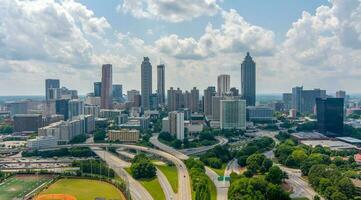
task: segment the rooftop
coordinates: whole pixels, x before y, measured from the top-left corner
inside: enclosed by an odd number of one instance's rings
[[[361,140],[356,138],[350,137],[335,137],[338,139],[342,141],[344,141],[350,143],[361,143]]]

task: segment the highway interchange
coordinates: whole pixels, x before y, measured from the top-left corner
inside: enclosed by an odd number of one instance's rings
[[[134,150],[156,155],[171,162],[176,166],[178,174],[178,192],[176,193],[173,191],[166,177],[161,171],[157,169],[157,177],[163,190],[167,200],[187,200],[191,199],[191,181],[186,167],[183,161],[189,158],[189,155],[195,155],[209,150],[213,148],[217,145],[223,145],[228,143],[228,140],[222,137],[217,137],[218,143],[214,145],[183,150],[177,150],[160,142],[158,139],[158,134],[154,134],[149,141],[153,144],[155,148],[144,147],[135,145],[123,144],[101,143],[93,143],[92,139],[88,139],[85,144],[80,144],[62,145],[55,148],[47,149],[42,150],[50,150],[58,148],[85,147],[91,148],[93,152],[106,162],[118,175],[124,179],[129,186],[129,191],[133,199],[138,200],[152,200],[153,198],[145,188],[127,172],[124,168],[130,167],[130,163],[121,159],[120,157],[105,150],[102,148],[114,147],[118,149],[117,152],[120,156],[131,158],[135,156],[125,150]],[[282,170],[286,172],[289,178],[286,181],[293,189],[291,197],[306,197],[311,199],[317,194],[309,184],[307,181],[302,178],[300,170],[291,169],[278,164]],[[218,181],[218,174],[206,166],[206,174],[214,183],[217,189],[217,200],[226,200],[229,186],[229,181]],[[224,176],[229,176],[232,172],[239,173],[240,169],[235,158],[228,163],[224,172]],[[280,142],[274,137],[276,133],[267,131],[257,131],[259,132],[249,134],[249,136],[256,137],[264,136],[271,137],[276,143]],[[269,159],[274,159],[273,150],[264,153]]]

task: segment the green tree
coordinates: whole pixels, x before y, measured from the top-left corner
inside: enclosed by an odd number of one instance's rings
[[[266,180],[274,184],[281,184],[284,177],[284,174],[282,170],[277,166],[272,166],[269,170],[269,171],[266,176]]]

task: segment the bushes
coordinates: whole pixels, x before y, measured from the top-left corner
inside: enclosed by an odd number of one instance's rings
[[[333,168],[329,166],[320,164],[322,165],[316,165],[312,166],[309,172],[308,176],[310,184],[321,194],[326,197],[326,199],[336,200],[337,198],[342,199],[352,199],[355,195],[355,188],[350,179],[344,176],[337,168]]]
[[[104,141],[106,136],[106,132],[103,130],[98,129],[98,131],[97,129],[94,133],[94,141],[96,142],[100,142]]]
[[[144,155],[146,154],[138,154],[133,158],[131,167],[130,168],[131,173],[132,175],[135,179],[148,178],[152,178],[156,176],[156,169],[152,162]]]
[[[231,153],[230,152],[226,146],[216,146],[216,147],[208,151],[203,155],[201,156],[200,160],[205,164],[210,167],[218,169],[222,168],[222,164],[227,162],[232,159]]]
[[[76,144],[83,143],[85,142],[87,138],[85,134],[81,134],[76,136],[68,143],[72,144]]]
[[[209,180],[206,175],[203,163],[201,161],[191,158],[187,160],[186,159],[185,163],[187,167],[190,172],[190,174],[192,181],[192,188],[195,193],[195,199],[198,200],[208,200],[212,197],[210,197],[211,191],[209,187],[209,183],[208,182]]]
[[[72,164],[73,167],[80,167],[80,171],[84,173],[89,173],[96,174],[104,176],[108,176],[109,174],[109,178],[114,178],[115,176],[115,175],[114,171],[105,164],[105,163],[98,160],[83,160],[79,161],[74,161]]]
[[[38,150],[32,151],[23,151],[21,156],[26,157],[39,156],[44,158],[57,157],[71,156],[74,157],[88,157],[96,155],[87,147],[76,147],[70,149],[64,148],[55,150],[43,151],[36,151]]]
[[[247,199],[251,200],[255,199],[274,200],[290,200],[290,198],[288,194],[278,185],[276,185],[272,183],[267,182],[264,178],[260,177],[255,177],[253,178],[241,178],[233,182],[232,183],[229,189],[228,194],[228,199],[231,200]]]
[[[238,160],[238,164],[241,166],[245,166],[246,165],[245,161],[248,157],[249,156],[255,153],[262,153],[266,151],[271,150],[274,146],[274,140],[268,137],[261,137],[261,138],[254,140],[247,144],[246,146],[236,153],[236,156]]]

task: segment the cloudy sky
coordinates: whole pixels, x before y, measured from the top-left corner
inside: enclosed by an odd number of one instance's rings
[[[0,96],[9,95],[44,95],[44,78],[61,78],[61,85],[78,90],[81,95],[90,92],[94,81],[100,81],[101,63],[113,63],[113,82],[123,84],[124,90],[140,88],[140,65],[144,56],[150,57],[153,68],[154,87],[156,82],[156,65],[161,62],[166,64],[166,87],[179,87],[185,90],[195,86],[202,90],[210,85],[215,85],[217,75],[224,73],[231,75],[231,85],[240,88],[240,64],[248,50],[257,64],[257,92],[262,93],[279,93],[289,91],[292,86],[302,85],[306,88],[326,88],[331,94],[337,90],[342,89],[352,93],[360,92],[361,80],[361,0],[305,0],[301,1],[279,0],[266,1],[261,0],[85,0],[0,0]]]

